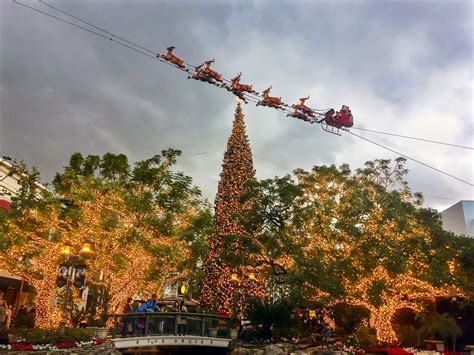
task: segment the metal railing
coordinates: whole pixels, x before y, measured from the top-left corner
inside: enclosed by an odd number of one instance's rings
[[[112,338],[121,337],[144,337],[149,336],[172,335],[176,336],[181,335],[208,337],[230,338],[231,318],[204,313],[166,312],[147,312],[145,313],[127,313],[113,314],[110,316],[113,320]]]

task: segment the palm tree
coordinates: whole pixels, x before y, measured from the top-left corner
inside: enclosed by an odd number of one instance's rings
[[[462,334],[462,330],[461,329],[454,318],[451,314],[447,313],[440,314],[436,312],[430,314],[424,318],[422,327],[419,330],[420,338],[424,339],[427,337],[430,339],[434,339],[438,336],[440,336],[444,342],[450,338],[451,338],[452,344],[452,349],[454,353],[455,351],[456,338]]]

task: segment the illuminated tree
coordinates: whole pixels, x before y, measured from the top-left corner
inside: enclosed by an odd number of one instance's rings
[[[403,178],[406,173],[403,159],[398,159],[393,167],[388,160],[369,161],[364,168],[352,173],[346,164],[338,168],[331,166],[314,167],[311,171],[296,170],[294,176],[266,180],[253,187],[250,196],[258,196],[258,208],[251,211],[250,215],[244,217],[248,222],[263,226],[249,247],[258,249],[261,261],[271,266],[278,265],[285,270],[285,280],[290,289],[290,297],[303,302],[309,300],[330,306],[342,302],[369,308],[379,341],[393,342],[397,339],[391,323],[395,311],[401,308],[410,308],[420,312],[423,300],[451,294],[460,294],[466,290],[466,274],[460,261],[460,252],[450,240],[450,235],[442,230],[440,217],[435,211],[421,207],[421,196],[411,192]]]
[[[35,300],[35,326],[42,327],[50,327],[59,321],[58,316],[54,316],[54,305],[53,301],[56,294],[55,282],[60,252],[56,237],[56,233],[61,226],[59,219],[61,212],[59,201],[48,191],[39,185],[39,172],[35,169],[28,169],[23,162],[13,161],[12,173],[19,177],[18,181],[20,188],[16,195],[11,196],[12,202],[12,208],[9,213],[0,215],[0,268],[20,277],[34,287],[36,293]]]
[[[227,311],[232,307],[233,300],[236,294],[241,304],[246,298],[264,295],[264,278],[246,262],[247,257],[241,241],[248,234],[239,219],[240,215],[252,209],[253,201],[249,199],[245,201],[241,200],[246,184],[255,180],[252,155],[246,132],[243,113],[239,102],[236,109],[231,136],[228,141],[221,172],[215,203],[215,224],[216,232],[209,240],[209,252],[205,267],[205,273],[202,290],[202,299],[205,304]],[[255,276],[255,281],[245,278],[251,271]],[[237,274],[241,281],[231,280],[232,274]]]
[[[169,273],[176,272],[180,263],[190,255],[190,247],[180,235],[185,230],[190,227],[203,206],[199,198],[200,192],[191,185],[191,178],[170,170],[176,162],[176,157],[180,155],[180,151],[168,150],[147,160],[136,163],[134,168],[130,169],[125,156],[109,154],[98,160],[92,156],[83,159],[78,153],[73,156],[73,162],[66,168],[64,173],[56,176],[55,186],[70,206],[69,217],[71,241],[90,240],[95,250],[88,263],[92,275],[103,271],[105,278],[99,283],[106,287],[110,296],[109,311],[117,311],[127,298],[137,293],[160,293]]]
[[[128,297],[138,292],[143,294],[160,293],[169,273],[173,272],[176,278],[187,276],[190,272],[179,268],[191,253],[191,247],[183,236],[191,228],[199,234],[195,221],[208,207],[200,201],[200,191],[192,185],[192,178],[171,170],[181,152],[169,149],[150,159],[138,162],[130,169],[126,156],[107,153],[104,157],[90,156],[83,158],[81,154],[75,153],[63,173],[56,175],[53,183],[59,196],[38,188],[39,173],[35,170],[28,171],[24,165],[20,166],[21,188],[13,199],[11,213],[0,215],[0,267],[22,277],[36,288],[35,304],[37,312],[36,325],[41,327],[57,325],[59,313],[54,311],[51,301],[56,294],[55,280],[58,266],[64,259],[59,250],[66,244],[77,252],[85,241],[91,243],[94,253],[88,255],[83,261],[87,266],[87,284],[105,287],[109,296],[109,311],[116,311]],[[104,276],[101,280],[95,277],[100,274]]]

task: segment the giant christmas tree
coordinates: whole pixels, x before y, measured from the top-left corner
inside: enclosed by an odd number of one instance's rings
[[[243,112],[239,103],[236,109],[231,136],[228,141],[223,163],[223,169],[221,174],[215,201],[215,211],[216,233],[209,241],[209,253],[205,268],[205,276],[202,289],[202,299],[204,303],[220,311],[229,311],[236,302],[241,308],[249,297],[263,296],[265,292],[264,278],[248,265],[245,265],[245,257],[239,237],[247,233],[237,217],[252,208],[251,202],[242,203],[240,199],[245,187],[245,183],[250,180],[255,180],[252,155],[245,127]],[[239,265],[229,263],[226,256],[229,252],[230,247],[233,254],[238,255]]]

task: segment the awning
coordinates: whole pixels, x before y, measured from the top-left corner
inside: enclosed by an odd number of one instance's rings
[[[21,280],[15,278],[1,277],[0,275],[0,289],[4,291],[9,290],[7,289],[12,288],[16,290],[16,291],[20,291],[22,282]],[[33,287],[26,282],[24,282],[23,288],[23,292],[34,292],[34,287]]]

